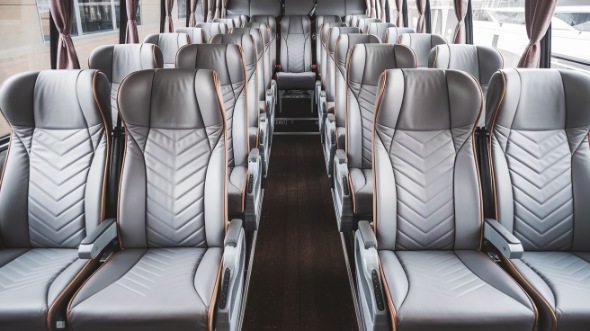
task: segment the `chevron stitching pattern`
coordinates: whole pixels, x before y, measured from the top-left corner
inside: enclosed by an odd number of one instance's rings
[[[227,131],[228,166],[234,166],[233,137],[233,119],[235,108],[240,96],[243,91],[243,86],[244,82],[241,81],[234,84],[227,84],[220,87],[222,95],[222,98],[225,110],[226,124]]]
[[[149,249],[137,263],[122,277],[113,284],[130,296],[136,296],[147,297],[151,294],[168,293],[176,291],[186,291],[187,283],[193,286],[195,271],[198,267],[206,250],[196,250],[193,248],[181,248],[169,249],[161,248],[159,249]]]
[[[77,260],[78,254],[76,249],[43,249],[32,249],[0,268],[0,300],[7,300],[12,296],[19,296],[21,290],[33,287],[42,287],[47,291],[51,284],[56,277],[72,263]]]
[[[413,252],[409,251],[398,255],[399,260],[409,279],[412,288],[419,288],[423,290],[427,293],[435,293],[452,298],[460,298],[489,285],[483,281],[473,273],[464,264],[453,252],[438,251],[420,252]]]
[[[147,238],[149,247],[182,246],[205,246],[206,240],[204,217],[204,190],[206,174],[210,155],[209,141],[203,138],[206,134],[204,129],[196,130],[179,130],[151,129],[149,134],[145,152],[145,156],[147,180]]]
[[[104,129],[100,124],[87,129],[62,130],[34,129],[30,160],[29,205],[29,233],[31,244],[35,247],[49,247],[72,248],[77,247],[86,234],[85,229],[85,192],[88,172],[99,140],[104,139]]]
[[[513,186],[514,202],[514,233],[522,242],[525,250],[566,250],[570,248],[573,234],[573,197],[571,179],[571,155],[566,134],[563,130],[545,131],[524,131],[512,130],[506,147],[506,156]]]
[[[577,256],[568,252],[533,252],[529,253],[525,253],[523,260],[529,267],[537,272],[546,282],[550,284],[552,289],[559,287],[564,287],[574,289],[585,294],[580,293],[580,297],[590,297],[590,264]]]
[[[305,50],[306,38],[304,34],[289,34],[287,38],[288,56],[288,66],[287,71],[289,72],[298,73],[305,72]]]
[[[362,84],[357,82],[349,81],[350,89],[358,105],[361,120],[362,148],[362,168],[371,168],[372,164],[372,134],[374,117],[375,105],[377,97],[377,85]]]
[[[452,138],[449,130],[429,131],[411,131],[397,130],[390,149],[390,155],[396,180],[398,199],[398,216],[396,249],[402,250],[443,249],[452,249],[454,244],[454,212],[453,173],[455,157],[455,151]]]

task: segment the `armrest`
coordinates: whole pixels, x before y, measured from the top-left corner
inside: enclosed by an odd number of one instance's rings
[[[359,229],[355,232],[354,241],[355,267],[357,278],[357,293],[359,301],[359,310],[366,330],[384,330],[388,328],[388,316],[383,286],[383,282],[381,278],[379,257],[376,247],[376,242],[375,237],[368,221],[359,221]]]
[[[237,330],[242,303],[242,296],[244,284],[245,260],[246,251],[245,240],[245,233],[243,228],[241,219],[233,219],[230,224],[229,229],[226,235],[224,244],[223,261],[219,298],[217,302],[217,317],[216,330]]]
[[[339,149],[335,151],[334,162],[333,178],[334,186],[334,202],[339,231],[344,232],[351,231],[353,227],[353,222],[354,218],[352,204],[352,199],[350,189],[349,176],[346,153],[343,150]]]
[[[80,259],[94,259],[99,256],[102,251],[115,239],[117,238],[117,224],[115,218],[109,218],[105,220],[86,237],[82,241],[78,250],[78,255]]]
[[[323,144],[325,160],[326,168],[330,185],[332,188],[333,186],[332,180],[333,174],[333,163],[336,150],[335,136],[336,132],[335,115],[327,112],[323,129],[323,134],[321,135]]]
[[[270,157],[269,142],[269,138],[270,131],[268,113],[262,112],[260,114],[260,124],[259,131],[260,129],[259,142],[260,155],[262,162],[262,171],[261,175],[266,178],[268,167],[268,162]]]
[[[317,106],[318,114],[318,126],[321,134],[323,131],[324,127],[324,123],[327,110],[327,103],[326,92],[322,90],[317,91],[316,89]]]
[[[484,238],[500,251],[502,255],[510,259],[517,259],[523,257],[524,250],[521,242],[499,222],[494,219],[486,218],[484,228]]]
[[[252,149],[248,157],[247,190],[246,188],[245,222],[244,227],[248,230],[257,230],[261,214],[262,200],[262,158],[258,149]]]

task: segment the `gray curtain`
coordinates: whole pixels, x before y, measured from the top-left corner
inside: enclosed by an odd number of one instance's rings
[[[57,52],[57,69],[79,69],[80,67],[79,62],[71,36],[73,20],[73,0],[50,0],[49,4],[51,15],[59,33],[59,42]]]
[[[418,33],[422,33],[426,32],[425,25],[425,18],[424,14],[426,5],[426,0],[416,0],[417,8],[419,15],[416,28],[416,32]]]
[[[464,44],[466,40],[465,25],[465,18],[467,14],[469,0],[454,0],[454,9],[456,17],[458,22],[454,32],[453,43],[458,44]]]
[[[551,21],[555,8],[557,4],[557,0],[526,0],[525,5],[525,19],[527,34],[530,40],[518,64],[518,68],[538,68],[540,64],[540,41],[546,33]]]
[[[196,23],[196,12],[198,0],[190,0],[190,10],[189,27],[195,27]]]
[[[168,30],[167,32],[171,32],[170,33],[174,32],[174,25],[172,17],[172,11],[174,4],[174,0],[165,0],[166,19],[167,23],[165,26],[167,26]]]
[[[127,21],[126,34],[126,38],[125,43],[129,44],[130,43],[139,43],[139,39],[138,34],[136,16],[137,18],[138,4],[138,0],[126,0]]]

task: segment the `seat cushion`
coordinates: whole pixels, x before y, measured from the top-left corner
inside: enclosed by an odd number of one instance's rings
[[[70,303],[68,318],[73,330],[140,330],[144,331],[157,330],[208,330],[208,313],[217,277],[222,254],[222,248],[187,248],[176,248],[126,249],[113,255],[84,285]]]
[[[397,331],[414,330],[463,331],[513,331],[532,330],[535,323],[535,313],[531,300],[512,278],[483,253],[476,251],[395,251],[381,250],[379,254],[388,289],[397,314]]]
[[[354,198],[354,213],[361,216],[366,215],[371,215],[373,211],[373,178],[371,169],[366,169],[350,168],[349,171],[352,184],[352,190]]]
[[[313,72],[291,73],[285,72],[277,73],[277,82],[279,90],[313,90],[315,87],[315,73]]]
[[[558,330],[578,331],[588,330],[590,323],[590,253],[552,252],[530,252],[526,252],[521,260],[512,260],[513,264],[519,272],[534,289],[550,306],[557,318]],[[540,309],[545,308],[540,305]]]
[[[49,309],[68,286],[85,267],[87,261],[78,259],[77,249],[59,249],[40,248],[36,249],[5,249],[0,251],[0,330],[6,331],[13,330],[46,330]]]
[[[246,180],[247,168],[243,166],[236,166],[238,167],[228,168],[229,175],[228,182],[228,210],[231,216],[237,216],[243,213],[244,209],[243,199],[246,186]]]

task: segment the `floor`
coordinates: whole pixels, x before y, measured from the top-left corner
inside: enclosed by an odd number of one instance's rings
[[[358,330],[352,296],[339,234],[337,229],[330,192],[326,176],[320,140],[319,136],[274,136],[268,182],[265,193],[262,217],[259,230],[243,326],[243,330]]]

